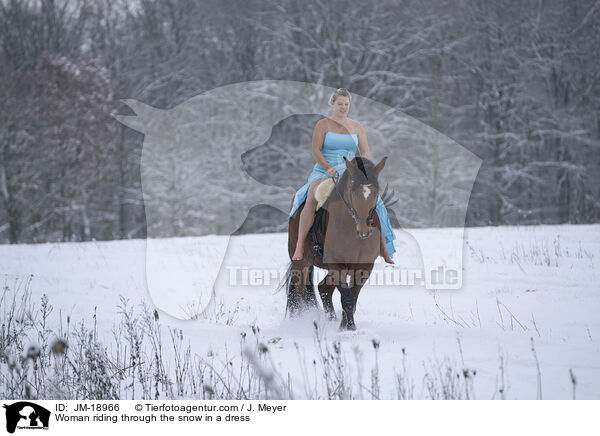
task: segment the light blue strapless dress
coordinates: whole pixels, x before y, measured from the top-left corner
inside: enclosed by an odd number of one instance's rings
[[[358,138],[356,134],[341,134],[328,131],[326,134],[321,152],[329,164],[335,167],[340,175],[346,170],[343,156],[349,160],[354,159],[358,144]],[[392,240],[396,239],[391,226],[386,208],[380,196],[378,196],[376,207],[376,212],[380,220],[382,229],[382,234],[386,241],[386,246],[391,257],[396,251]],[[305,201],[310,186],[315,180],[329,177],[325,169],[317,163],[310,174],[307,183],[298,190],[295,195],[293,204],[289,216],[290,218]]]

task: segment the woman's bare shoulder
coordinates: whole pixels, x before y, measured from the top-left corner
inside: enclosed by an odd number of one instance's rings
[[[326,118],[321,118],[315,125],[314,131],[324,131],[327,129],[327,125]]]
[[[355,120],[349,119],[349,122],[350,120],[354,131],[358,133],[360,132],[364,132],[364,129],[361,123]]]

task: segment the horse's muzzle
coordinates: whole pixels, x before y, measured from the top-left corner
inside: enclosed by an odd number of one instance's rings
[[[357,230],[357,234],[360,239],[366,239],[370,237],[373,231],[371,228],[366,234],[361,232]]]

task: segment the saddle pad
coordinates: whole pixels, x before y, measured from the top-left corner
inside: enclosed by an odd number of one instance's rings
[[[322,207],[322,206],[333,191],[335,187],[333,179],[329,178],[321,182],[318,186],[315,192],[315,198],[317,202],[317,210]]]

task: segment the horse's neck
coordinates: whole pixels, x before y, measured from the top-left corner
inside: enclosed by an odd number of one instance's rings
[[[340,190],[340,191],[332,193],[327,202],[324,206],[327,210],[331,219],[338,223],[345,223],[346,221],[351,224],[354,224],[354,221],[351,216],[347,206],[344,201],[348,202],[348,194]],[[345,199],[343,201],[341,196]]]

